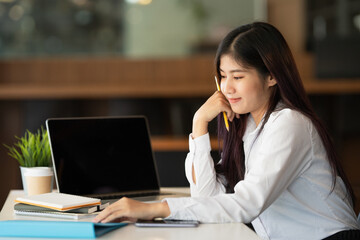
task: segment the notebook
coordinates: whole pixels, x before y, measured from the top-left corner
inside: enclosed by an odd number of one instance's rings
[[[83,207],[87,207],[100,205],[101,203],[100,199],[86,197],[68,194],[52,192],[51,193],[47,193],[35,195],[20,197],[16,198],[15,202],[37,206],[60,211],[66,211]]]
[[[42,207],[28,204],[20,203],[16,203],[14,206],[14,210],[19,211],[23,211],[23,212],[27,211],[32,212],[41,212],[45,211],[50,212],[56,212],[75,213],[83,213],[88,214],[103,210],[104,209],[108,206],[110,205],[108,201],[104,202],[103,201],[100,205],[83,207],[73,209],[62,211],[53,209],[46,207]]]
[[[142,116],[125,116],[123,117],[102,117],[80,118],[54,118],[46,120],[46,125],[49,136],[56,183],[59,192],[83,196],[87,196],[114,201],[124,196],[135,197],[140,200],[158,200],[164,197],[174,196],[175,193],[164,193],[160,192],[159,180],[153,152],[150,139],[150,133],[146,117]]]
[[[100,202],[100,200],[92,198],[88,198],[80,196],[61,193],[52,192],[38,195],[27,196],[21,197],[16,198],[15,202],[17,202],[14,206],[14,213],[17,215],[31,216],[48,217],[71,219],[79,219],[93,217],[100,211],[110,205],[109,202],[105,201]]]
[[[99,212],[85,213],[64,212],[63,212],[44,210],[38,210],[34,211],[30,210],[18,210],[14,209],[14,214],[22,216],[39,217],[53,218],[62,219],[68,219],[77,220],[91,218],[95,217]]]

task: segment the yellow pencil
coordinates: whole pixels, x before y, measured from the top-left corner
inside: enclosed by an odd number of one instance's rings
[[[227,116],[225,112],[223,112],[223,114],[225,125],[228,132],[229,130],[229,125]],[[219,91],[221,91],[220,87],[218,83],[217,77],[215,75],[215,80],[218,92]]]

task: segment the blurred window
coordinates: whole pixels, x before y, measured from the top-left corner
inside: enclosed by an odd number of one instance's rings
[[[121,53],[123,48],[123,39],[122,35],[123,31],[123,1],[118,0],[25,0],[0,0],[0,57],[35,55],[51,55],[92,53],[97,54]]]

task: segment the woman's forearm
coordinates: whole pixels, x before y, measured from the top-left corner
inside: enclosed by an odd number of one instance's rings
[[[153,218],[159,217],[162,218],[168,217],[170,214],[171,213],[167,201],[162,201],[164,202],[154,203],[152,204],[153,212],[154,213]]]

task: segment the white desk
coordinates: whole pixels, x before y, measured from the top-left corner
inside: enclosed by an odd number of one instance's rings
[[[226,224],[201,224],[196,228],[139,228],[131,224],[113,231],[104,235],[97,239],[129,239],[160,240],[167,239],[165,240],[186,239],[225,239],[229,240],[233,239],[237,239],[259,240],[260,238],[251,230],[245,225],[241,223],[230,223]],[[42,220],[71,221],[69,220],[52,218],[17,216],[13,212],[14,201],[16,197],[22,196],[24,194],[22,190],[11,190],[0,213],[0,221],[5,220],[19,219],[26,220]],[[171,191],[188,192],[188,188],[164,188],[165,191]],[[30,238],[10,238],[13,239],[32,239]],[[88,221],[83,219],[79,221]],[[1,239],[10,239],[8,238],[0,238]]]

